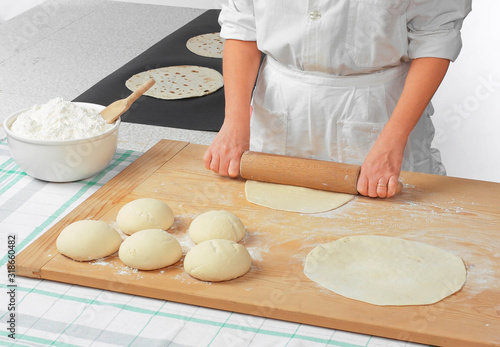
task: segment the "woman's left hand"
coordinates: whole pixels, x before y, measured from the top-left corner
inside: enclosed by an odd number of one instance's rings
[[[383,198],[393,196],[396,192],[404,151],[408,137],[420,118],[446,73],[450,60],[438,58],[418,58],[412,60],[402,93],[391,116],[362,165],[357,187],[359,193],[366,196]]]
[[[360,175],[358,179],[357,188],[358,192],[363,195],[375,198],[377,197],[381,198],[392,197],[396,192],[406,142],[398,141],[390,137],[384,137],[382,133],[366,157],[361,167]]]

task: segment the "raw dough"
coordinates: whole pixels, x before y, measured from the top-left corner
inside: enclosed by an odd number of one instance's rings
[[[217,33],[212,33],[199,35],[191,38],[187,41],[186,46],[190,51],[201,56],[217,58],[223,58],[223,51],[224,39],[220,37],[220,32],[215,32]]]
[[[113,254],[119,249],[122,239],[120,235],[115,229],[105,222],[92,220],[81,220],[73,223],[65,227],[59,235],[56,241],[57,250],[62,254],[78,261],[88,261],[101,258]]]
[[[203,213],[196,217],[191,223],[189,229],[189,235],[193,242],[197,244],[207,240],[216,239],[225,239],[237,242],[243,239],[245,235],[245,227],[239,218],[231,212],[222,210],[218,211],[211,211]]]
[[[330,243],[316,247],[307,255],[304,274],[312,280],[336,293],[349,298],[377,305],[425,305],[437,302],[461,289],[466,280],[466,269],[461,258],[436,247],[422,243],[390,237],[370,235],[344,237]]]
[[[274,209],[288,211],[306,213],[318,213],[328,211],[339,207],[343,205],[354,198],[354,195],[324,191],[300,187],[247,180],[245,186],[246,197],[249,202]]]
[[[134,91],[152,77],[156,83],[147,91],[143,94],[160,99],[179,99],[203,96],[215,92],[223,86],[223,77],[219,72],[213,69],[199,66],[182,65],[180,66],[170,66],[141,72],[129,78],[125,83],[127,88]]]
[[[143,198],[141,199],[133,200],[122,207],[118,213],[116,220],[119,227],[125,234],[130,235],[138,231],[146,229],[159,229],[168,230],[173,225],[174,219],[173,213],[169,206],[164,202],[156,199],[148,198]]]
[[[184,269],[191,276],[204,281],[221,281],[230,280],[241,276],[248,272],[251,266],[251,256],[244,246],[233,241],[220,239],[208,240],[201,243],[192,248],[186,255],[184,261]]]
[[[172,235],[165,231],[160,229],[146,229],[133,234],[123,241],[119,249],[119,256],[121,261],[130,267],[142,270],[152,270],[166,267],[179,261],[182,256],[182,248],[179,242]]]

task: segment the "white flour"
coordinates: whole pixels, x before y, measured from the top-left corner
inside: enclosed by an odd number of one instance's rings
[[[69,140],[87,138],[101,134],[110,129],[113,125],[107,124],[97,111],[89,108],[85,108],[74,103],[58,98],[54,98],[47,103],[42,105],[35,105],[29,110],[18,116],[11,127],[12,132],[20,136],[31,139],[46,140]]]

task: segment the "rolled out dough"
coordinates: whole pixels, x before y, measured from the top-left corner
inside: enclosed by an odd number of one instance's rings
[[[377,305],[425,305],[435,303],[460,290],[466,281],[466,268],[461,258],[436,247],[422,243],[390,237],[371,235],[360,235],[341,238],[333,242],[315,247],[307,256],[304,271],[305,275],[313,281],[340,295],[353,299]]]
[[[245,186],[246,197],[249,202],[274,209],[288,211],[306,213],[318,213],[328,211],[339,207],[343,205],[354,198],[354,195],[324,191],[314,189],[278,184],[247,180]]]

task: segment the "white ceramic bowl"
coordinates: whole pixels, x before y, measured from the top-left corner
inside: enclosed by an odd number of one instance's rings
[[[93,176],[102,170],[108,165],[116,151],[118,139],[118,130],[121,120],[117,120],[112,128],[101,134],[89,138],[73,140],[38,140],[22,137],[12,132],[10,128],[19,115],[29,110],[28,108],[10,115],[4,122],[4,129],[6,133],[11,155],[21,169],[29,175],[42,180],[54,182],[69,182],[83,179]],[[106,107],[101,105],[76,102],[79,106],[95,109],[99,112]]]

